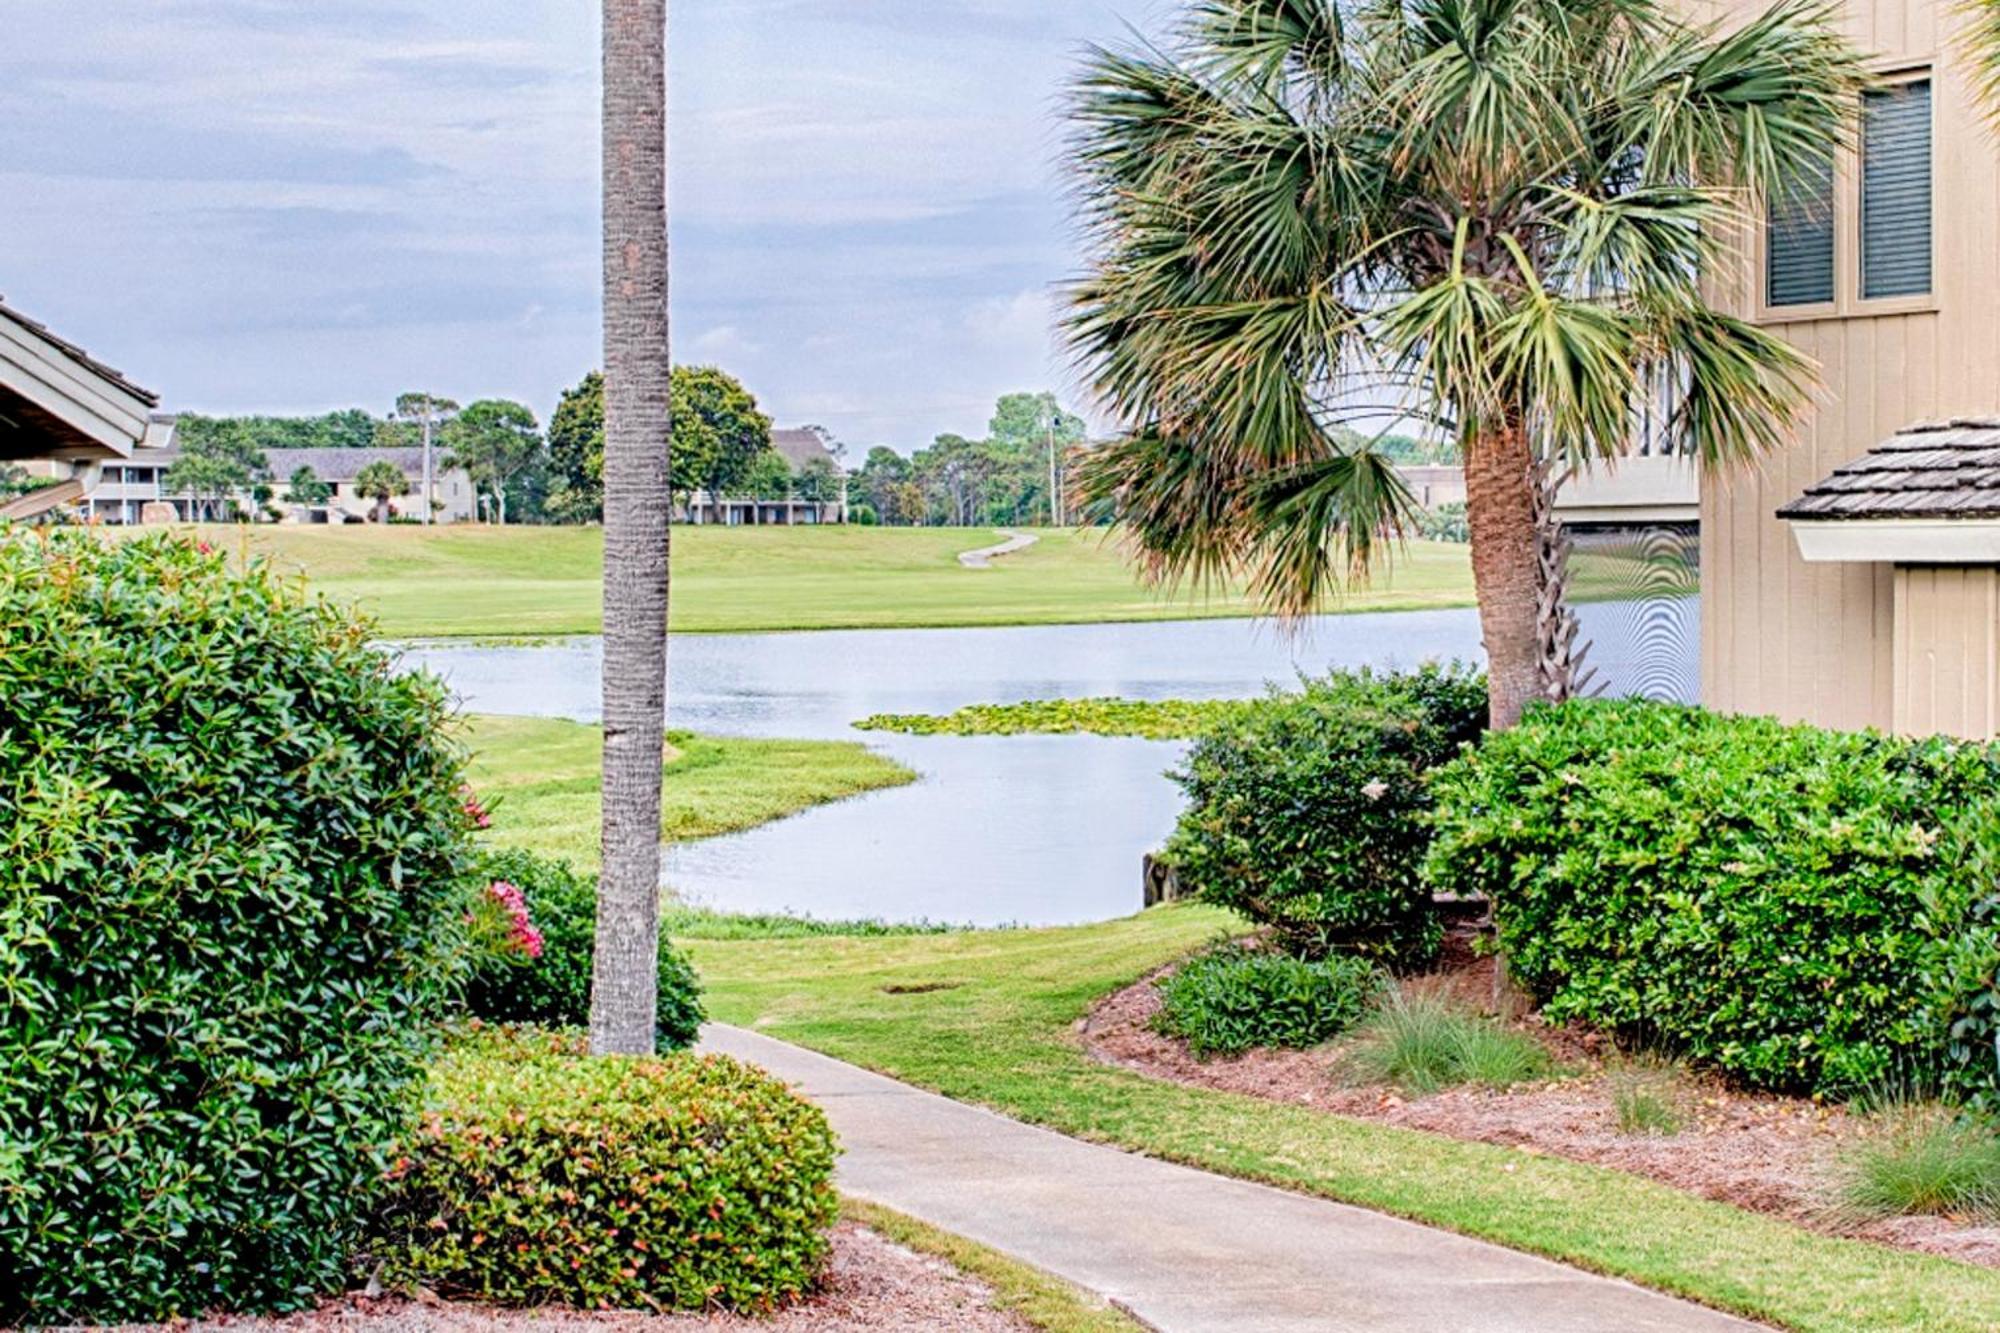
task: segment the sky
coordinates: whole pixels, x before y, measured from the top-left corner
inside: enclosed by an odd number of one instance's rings
[[[358,405],[384,413],[401,390],[523,400],[546,420],[560,392],[599,362],[598,3],[581,0],[3,0],[8,38],[0,47],[0,296],[161,394],[165,411],[308,413]],[[1121,43],[1165,12],[1154,0],[674,0],[670,64],[673,312],[676,361],[719,364],[742,379],[780,426],[823,424],[858,454],[877,442],[912,451],[943,431],[979,436],[1000,393],[1054,387],[1076,402],[1077,379],[1052,329],[1057,289],[1082,269],[1062,168],[1061,94],[1089,42]]]

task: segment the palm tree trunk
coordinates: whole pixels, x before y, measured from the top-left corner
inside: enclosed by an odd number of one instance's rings
[[[1465,453],[1466,504],[1471,540],[1471,559],[1488,667],[1489,721],[1493,729],[1504,729],[1517,723],[1527,703],[1540,695],[1541,679],[1538,647],[1539,543],[1532,478],[1533,458],[1527,431],[1516,424],[1469,440]]]
[[[605,0],[603,17],[604,327],[605,366],[602,867],[598,902],[591,1018],[591,1049],[596,1054],[650,1054],[655,1050],[661,790],[666,692],[668,577],[668,460],[670,380],[666,187],[666,0]]]

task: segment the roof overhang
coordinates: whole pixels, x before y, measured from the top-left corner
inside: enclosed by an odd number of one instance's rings
[[[1962,565],[2000,565],[2000,516],[1988,517],[1846,519],[1791,518],[1789,522],[1802,559],[1808,562],[1847,562]]]
[[[45,458],[85,460],[129,457],[157,429],[152,416],[158,399],[33,321],[0,304],[0,458]]]

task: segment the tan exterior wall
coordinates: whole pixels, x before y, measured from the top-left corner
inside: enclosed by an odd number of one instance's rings
[[[1727,278],[1726,298],[1737,311],[1781,332],[1822,366],[1823,391],[1790,447],[1753,468],[1705,478],[1702,486],[1703,698],[1711,706],[1836,726],[1933,730],[1930,719],[1958,719],[1981,736],[1992,730],[1991,698],[1980,708],[1934,701],[1936,689],[1957,689],[1948,673],[1928,686],[1915,659],[1898,670],[1898,600],[1928,616],[1940,643],[1992,632],[1992,612],[1969,589],[1989,576],[1910,578],[1883,564],[1806,564],[1774,509],[1909,423],[1960,415],[1992,415],[2000,405],[2000,147],[1976,110],[1953,43],[1957,19],[1950,0],[1848,0],[1847,30],[1884,75],[1928,65],[1933,87],[1933,295],[1868,302],[1859,298],[1858,185],[1852,152],[1840,164],[1836,194],[1836,301],[1829,307],[1772,310],[1762,307],[1763,229],[1745,241],[1743,270]],[[1762,10],[1762,0],[1732,0],[1723,10],[1740,18]]]
[[[2000,572],[1994,568],[1907,567],[1894,570],[1895,629],[1892,727],[1908,734],[1947,733],[1984,738],[2000,732]]]

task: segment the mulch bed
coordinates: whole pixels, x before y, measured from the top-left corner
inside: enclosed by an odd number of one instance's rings
[[[1324,1112],[1568,1158],[1631,1172],[1704,1197],[1779,1217],[1809,1228],[2000,1268],[2000,1226],[1933,1217],[1863,1220],[1841,1215],[1832,1202],[1831,1166],[1867,1127],[1840,1108],[1808,1100],[1739,1091],[1710,1078],[1679,1071],[1672,1081],[1685,1124],[1675,1135],[1621,1133],[1613,1100],[1615,1050],[1600,1034],[1550,1027],[1529,1014],[1514,1021],[1549,1047],[1572,1074],[1560,1080],[1499,1091],[1462,1087],[1415,1099],[1381,1086],[1354,1086],[1343,1076],[1341,1043],[1300,1051],[1270,1049],[1200,1060],[1181,1041],[1152,1030],[1160,1005],[1155,975],[1102,1000],[1077,1027],[1086,1050],[1094,1059],[1160,1079],[1304,1105]],[[1497,992],[1491,959],[1477,959],[1455,939],[1439,974],[1407,984],[1441,991],[1490,1010]]]
[[[828,1275],[821,1290],[804,1303],[762,1320],[728,1315],[666,1316],[626,1312],[592,1313],[557,1309],[510,1311],[432,1299],[346,1297],[330,1300],[314,1311],[273,1319],[229,1318],[171,1326],[174,1333],[213,1330],[316,1333],[351,1327],[369,1333],[400,1333],[403,1329],[456,1333],[517,1333],[532,1329],[595,1330],[723,1331],[756,1330],[762,1333],[914,1333],[946,1329],[977,1333],[1033,1333],[1033,1326],[1016,1315],[992,1308],[992,1289],[940,1259],[916,1253],[854,1223],[843,1222],[835,1229]]]

